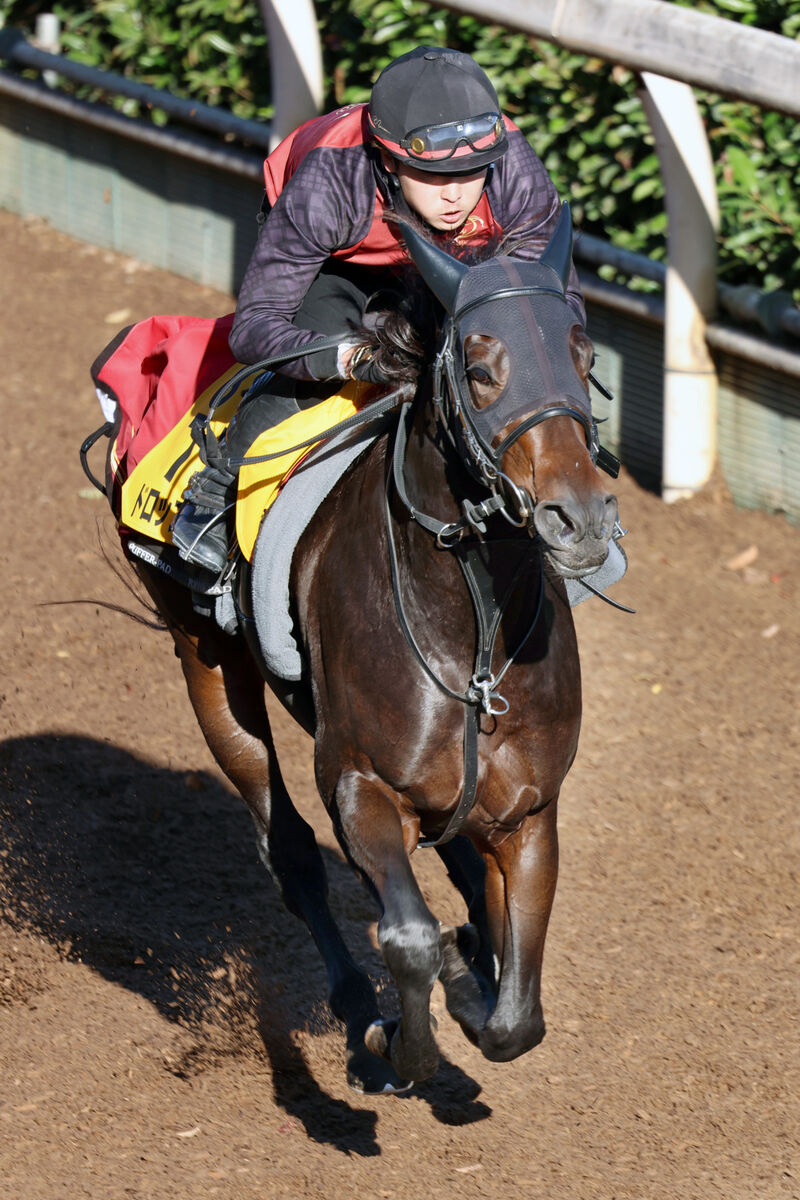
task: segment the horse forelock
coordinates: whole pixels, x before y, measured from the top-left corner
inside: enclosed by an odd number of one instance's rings
[[[377,362],[391,382],[418,384],[427,366],[435,356],[441,334],[443,311],[418,272],[408,269],[401,278],[401,288],[386,307],[375,310],[377,325],[362,326],[355,334],[366,343],[378,341]],[[502,257],[510,257],[519,265],[534,265],[531,259],[519,259],[516,255],[522,251],[541,248],[541,239],[534,238],[531,228],[526,224],[479,243],[452,243],[449,251],[469,268],[488,266]],[[440,244],[428,227],[416,221],[413,226],[419,234],[435,245]],[[482,277],[479,285],[491,291],[491,283],[481,270],[474,278]]]

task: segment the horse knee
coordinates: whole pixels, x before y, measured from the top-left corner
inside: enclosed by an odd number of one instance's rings
[[[441,969],[443,957],[439,925],[431,916],[429,920],[415,919],[396,924],[380,924],[378,934],[380,949],[387,967],[400,986],[423,987],[431,988]]]

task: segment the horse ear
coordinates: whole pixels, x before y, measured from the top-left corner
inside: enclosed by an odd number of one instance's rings
[[[401,222],[401,226],[408,251],[424,281],[451,316],[454,312],[457,292],[462,279],[468,271],[468,267],[446,252],[433,245],[406,223]]]
[[[564,201],[562,205],[557,225],[540,260],[545,265],[554,270],[562,285],[562,290],[566,293],[571,265],[573,242],[573,230],[570,205]]]

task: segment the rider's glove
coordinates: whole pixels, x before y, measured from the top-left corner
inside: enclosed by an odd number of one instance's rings
[[[350,378],[361,381],[377,384],[390,382],[389,378],[385,375],[378,365],[375,357],[377,348],[368,344],[357,347],[350,360],[348,373]]]
[[[351,378],[365,382],[376,384],[382,384],[392,382],[392,380],[386,375],[378,364],[375,358],[370,357],[364,360],[351,370]]]

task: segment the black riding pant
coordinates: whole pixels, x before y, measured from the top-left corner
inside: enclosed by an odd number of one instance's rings
[[[353,331],[370,322],[367,306],[374,308],[378,293],[398,292],[398,278],[388,269],[376,271],[331,259],[323,267],[310,287],[294,321],[297,328],[313,330],[324,336],[341,333],[344,342]],[[337,375],[337,348],[315,355],[314,369],[320,377],[312,381],[300,381],[276,373],[264,381],[263,388],[242,403],[227,432],[227,453],[234,458],[245,456],[257,436],[266,429],[334,394],[341,387],[341,380]]]

